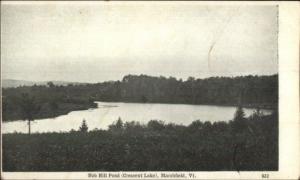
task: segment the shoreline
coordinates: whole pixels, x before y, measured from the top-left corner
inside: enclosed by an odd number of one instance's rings
[[[145,104],[159,104],[176,105],[195,105],[212,106],[216,106],[233,107],[237,107],[240,105],[236,104],[223,104],[205,103],[201,103],[203,104],[197,103],[183,103],[179,102],[177,103],[159,102],[149,102],[131,101],[109,101],[101,100],[97,100],[94,102],[98,102],[115,103],[128,103]],[[277,108],[278,106],[278,104],[245,104],[240,106],[242,106],[242,108],[249,108],[253,109],[258,108],[268,110],[273,110]]]
[[[73,109],[68,109],[62,110],[53,114],[49,115],[44,114],[42,115],[36,116],[38,117],[33,120],[41,120],[51,118],[55,118],[64,115],[66,115],[74,111],[82,111],[91,109],[98,108],[98,106],[97,102],[110,103],[127,103],[146,104],[157,104],[176,105],[189,105],[210,106],[214,106],[233,107],[238,107],[238,105],[226,104],[194,104],[174,103],[170,103],[150,102],[142,103],[144,102],[125,101],[105,101],[99,100],[101,101],[96,100],[98,101],[94,101],[94,103],[86,107],[77,107]],[[260,110],[274,110],[276,109],[275,105],[267,105],[269,106],[261,105],[242,105],[242,108],[247,108],[251,109],[260,108]],[[13,118],[15,119],[3,120],[2,118],[2,123],[9,122],[24,121],[28,121],[26,120],[19,119]]]

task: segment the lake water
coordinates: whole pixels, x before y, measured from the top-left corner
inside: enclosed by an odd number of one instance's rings
[[[129,121],[138,121],[145,124],[150,120],[162,120],[168,123],[174,123],[178,124],[189,125],[192,121],[197,120],[214,122],[219,121],[228,121],[233,119],[236,107],[221,106],[201,105],[170,104],[131,103],[111,102],[97,102],[98,107],[93,109],[77,111],[72,111],[66,115],[62,115],[55,118],[49,118],[32,121],[31,126],[31,130],[33,133],[38,132],[59,132],[70,131],[71,129],[78,130],[81,125],[83,119],[85,119],[90,131],[96,128],[101,129],[105,129],[120,117],[124,122]],[[19,121],[8,122],[2,123],[2,133],[8,133],[17,132],[28,133],[28,126],[26,121],[19,120]],[[247,117],[253,113],[254,109],[244,108],[244,111]],[[270,114],[271,110],[263,110],[263,114]]]

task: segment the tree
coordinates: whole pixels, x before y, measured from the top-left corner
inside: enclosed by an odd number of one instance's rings
[[[88,130],[88,125],[87,127],[86,121],[87,120],[83,119],[81,127],[79,129],[80,132],[87,132]]]
[[[201,120],[195,120],[197,121],[193,121],[189,126],[189,130],[190,129],[193,131],[195,131],[203,129],[203,122],[199,121]]]
[[[165,125],[163,121],[159,120],[150,120],[147,125],[147,127],[151,129],[156,131],[160,131],[164,129],[165,127]]]
[[[245,119],[245,114],[243,108],[240,106],[238,106],[234,116],[234,121],[239,121]]]
[[[255,76],[251,77],[246,76],[236,77],[212,77],[204,79],[196,79],[191,77],[186,80],[178,80],[172,77],[169,78],[140,75],[128,75],[123,78],[123,81],[112,81],[94,84],[75,84],[72,86],[57,86],[50,82],[45,86],[40,85],[35,87],[26,86],[14,88],[5,88],[2,90],[3,98],[3,102],[6,102],[7,107],[3,113],[3,119],[4,121],[22,118],[21,112],[17,106],[19,102],[15,102],[18,96],[23,92],[32,93],[44,110],[38,114],[38,118],[50,117],[54,114],[60,114],[67,109],[62,103],[79,104],[87,108],[96,106],[95,101],[109,101],[138,102],[161,103],[207,104],[224,105],[236,105],[237,103],[248,106],[258,106],[262,108],[272,108],[278,106],[278,75],[268,76]],[[51,100],[55,97],[58,107],[54,104],[50,105]],[[48,106],[50,111],[46,110]]]
[[[117,121],[114,123],[110,125],[109,126],[109,130],[117,131],[116,130],[118,131],[124,129],[124,124],[120,117],[119,117]]]
[[[41,107],[36,104],[34,97],[28,97],[30,96],[26,93],[24,93],[21,95],[21,99],[20,104],[23,117],[26,120],[28,120],[28,134],[31,134],[31,122],[34,118],[35,115],[39,112],[40,108]]]
[[[55,87],[54,83],[50,81],[51,82],[47,82],[47,85],[51,88]]]
[[[191,82],[195,81],[195,78],[190,76],[191,77],[188,77],[187,81],[191,81]]]
[[[243,108],[240,106],[238,106],[234,116],[233,123],[233,129],[234,133],[238,133],[242,132],[247,128],[246,125],[247,127],[245,120],[246,122],[245,115]]]
[[[117,129],[122,129],[123,127],[123,123],[120,117],[119,117],[117,121],[115,126],[116,126]]]
[[[251,116],[251,118],[257,120],[261,120],[263,115],[263,113],[258,106]]]

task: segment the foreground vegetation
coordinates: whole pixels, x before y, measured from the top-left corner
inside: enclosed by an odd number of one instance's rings
[[[109,126],[109,130],[97,130],[87,131],[88,127],[85,123],[79,130],[66,133],[18,134],[3,134],[3,171],[122,171],[212,171],[221,170],[225,171],[262,170],[278,170],[278,116],[276,110],[272,115],[264,116],[257,111],[249,118],[244,118],[243,110],[239,108],[236,113],[233,121],[227,123],[223,122],[210,123],[210,122],[195,121],[188,126],[172,124],[166,124],[161,121],[151,121],[146,125],[142,125],[136,122],[128,122],[124,123],[120,120]]]
[[[37,110],[30,115],[32,119],[36,119],[54,117],[59,115],[66,114],[71,111],[87,109],[97,106],[94,101],[140,102],[157,103],[168,103],[199,104],[230,105],[236,106],[240,104],[245,107],[250,107],[273,108],[277,106],[278,102],[278,75],[266,76],[255,76],[225,77],[214,77],[203,79],[196,79],[191,77],[184,81],[173,77],[166,78],[162,76],[158,77],[143,75],[138,76],[134,75],[127,75],[120,81],[112,81],[94,84],[70,84],[67,86],[59,86],[49,82],[47,86],[43,85],[25,86],[14,88],[3,88],[2,107],[3,121],[23,119],[30,118],[24,115],[24,98],[24,94],[32,98]]]

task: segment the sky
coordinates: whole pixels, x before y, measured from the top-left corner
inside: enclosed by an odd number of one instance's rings
[[[277,7],[272,5],[263,6],[253,5],[206,5],[190,2],[183,3],[153,2],[60,2],[28,2],[24,3],[3,2],[1,6],[1,78],[6,79],[14,79],[36,81],[48,81],[99,82],[111,80],[121,80],[126,74],[145,74],[155,76],[171,76],[184,79],[190,76],[201,78],[216,76],[267,75],[278,73],[277,44]]]

